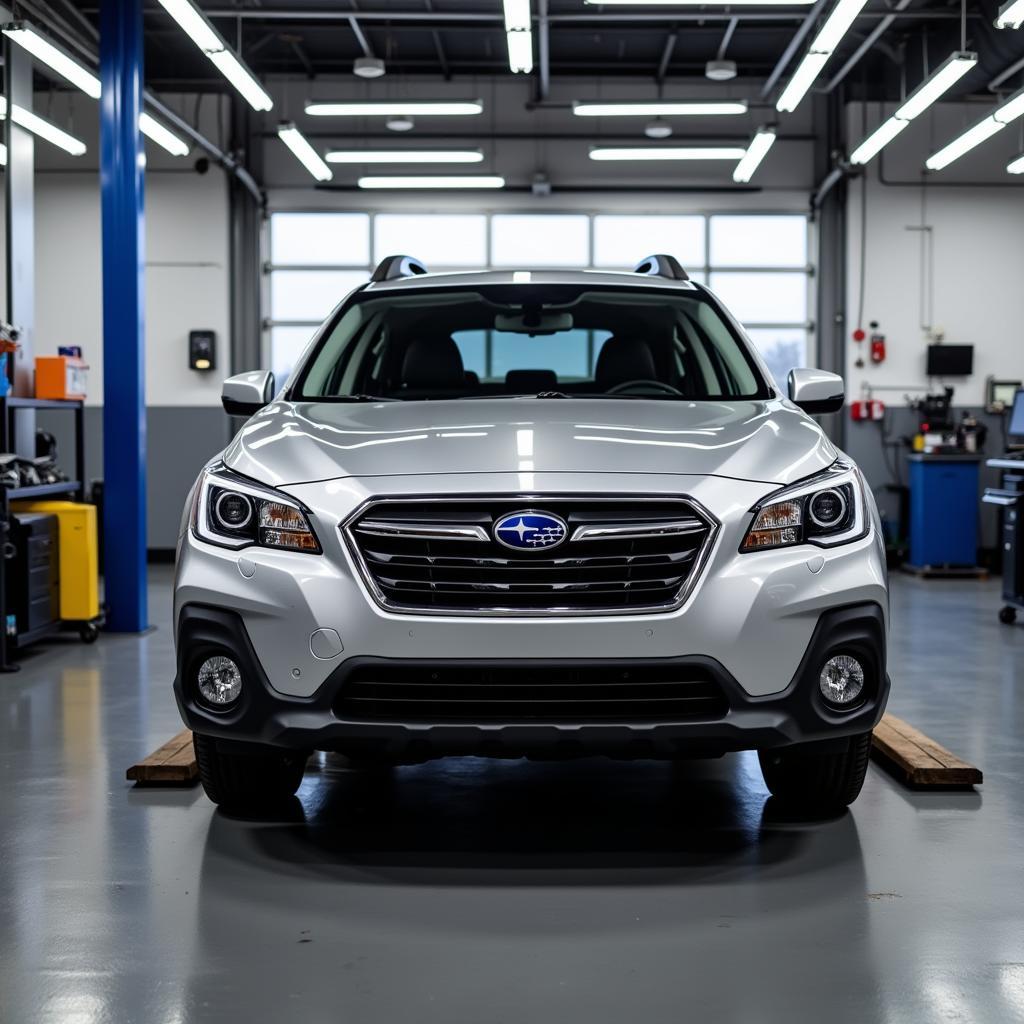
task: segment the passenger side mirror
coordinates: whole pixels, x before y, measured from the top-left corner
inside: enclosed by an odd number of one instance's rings
[[[820,414],[838,412],[843,408],[845,397],[845,388],[843,378],[836,374],[816,369],[798,368],[790,371],[788,378],[788,392],[790,400],[808,414]]]
[[[222,404],[228,414],[236,416],[251,416],[270,402],[274,394],[274,374],[268,371],[252,371],[230,376],[222,384]]]

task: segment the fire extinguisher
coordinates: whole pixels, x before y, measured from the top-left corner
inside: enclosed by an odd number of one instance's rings
[[[870,339],[870,359],[873,364],[880,364],[886,359],[886,337],[878,329],[880,324],[876,321],[872,321],[870,325],[872,332]]]

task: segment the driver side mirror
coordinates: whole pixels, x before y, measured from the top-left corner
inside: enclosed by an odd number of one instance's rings
[[[249,417],[254,414],[270,402],[273,397],[275,380],[273,373],[266,371],[251,371],[231,376],[223,381],[221,395],[223,407],[229,415]]]
[[[800,368],[791,370],[788,377],[788,393],[790,400],[808,414],[820,414],[838,412],[843,408],[845,397],[845,388],[843,378],[836,374],[816,369]]]

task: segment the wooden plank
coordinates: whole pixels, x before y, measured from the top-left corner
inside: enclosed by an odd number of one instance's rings
[[[199,774],[193,748],[191,732],[187,728],[169,740],[143,760],[132,766],[126,772],[127,779],[141,784],[191,785],[198,781]]]
[[[896,716],[885,714],[874,731],[872,753],[875,758],[894,770],[907,784],[915,786],[971,786],[981,784],[984,776],[978,768],[962,760],[915,728]]]

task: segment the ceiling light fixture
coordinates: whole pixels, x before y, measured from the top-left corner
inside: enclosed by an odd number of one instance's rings
[[[14,23],[2,29],[5,35],[69,82],[94,99],[99,99],[101,92],[100,79],[31,27],[22,23]]]
[[[736,61],[728,59],[716,59],[707,61],[705,68],[705,75],[709,80],[716,81],[728,81],[733,79],[737,76],[738,70]]]
[[[996,134],[1013,121],[1024,115],[1024,88],[1015,94],[985,117],[926,160],[925,165],[928,170],[941,170],[984,141]]]
[[[11,107],[11,120],[36,136],[42,138],[73,156],[83,155],[87,150],[85,143],[30,111],[14,103]],[[8,104],[5,97],[0,96],[0,119],[7,117]]]
[[[672,127],[668,122],[659,117],[647,123],[644,129],[644,133],[648,138],[655,139],[664,139],[670,137],[672,133]]]
[[[907,127],[912,120],[919,116],[952,87],[955,83],[976,66],[979,56],[975,53],[958,51],[954,53],[911,93],[894,114],[865,139],[852,153],[850,159],[852,164],[865,164]]]
[[[393,100],[391,101],[348,101],[310,102],[305,105],[305,114],[312,116],[370,116],[374,115],[443,116],[463,116],[478,115],[483,112],[482,100],[449,101]]]
[[[7,163],[7,150],[6,145],[0,143],[0,166],[5,166]]]
[[[1011,1],[1000,8],[995,25],[999,28],[1019,29],[1024,23],[1024,0],[1009,0]]]
[[[866,4],[867,0],[839,0],[812,42],[810,47],[776,104],[776,108],[781,112],[790,112],[795,110],[854,21]]]
[[[386,67],[385,63],[382,59],[372,56],[362,56],[354,60],[353,65],[353,74],[360,78],[369,79],[376,79],[384,76],[386,72]]]
[[[335,164],[459,164],[478,163],[483,161],[484,156],[481,150],[331,150],[327,152],[325,158],[328,163]]]
[[[313,147],[292,122],[282,122],[278,127],[277,132],[280,139],[306,169],[318,181],[331,180],[333,173]]]
[[[530,0],[504,0],[503,5],[509,64],[510,70],[514,73],[530,73],[533,68],[533,55],[532,22],[530,7]]]
[[[251,71],[231,49],[202,13],[188,0],[159,0],[161,5],[228,81],[256,111],[269,111],[273,106],[273,101],[257,80]]]
[[[1006,169],[1008,173],[1017,175],[1018,174],[1024,174],[1024,154],[1023,154],[1013,159],[1008,165]]]
[[[505,187],[505,178],[498,176],[370,176],[358,178],[358,188],[369,189],[498,189]]]
[[[740,160],[748,151],[741,147],[598,147],[590,150],[590,159],[597,161],[691,161]]]
[[[670,116],[715,116],[740,115],[748,113],[748,103],[744,100],[716,101],[659,101],[640,102],[627,101],[619,102],[604,102],[574,101],[572,110],[576,116],[604,117],[611,116],[638,116],[647,117]]]
[[[748,183],[755,172],[775,142],[777,137],[775,128],[771,126],[766,126],[757,130],[745,153],[733,171],[733,180],[739,183]]]
[[[99,100],[101,93],[100,78],[26,23],[15,22],[3,28],[3,34],[30,53],[39,61],[90,97]],[[189,154],[189,146],[182,140],[149,114],[141,113],[139,125],[141,132],[173,155],[182,156]]]

